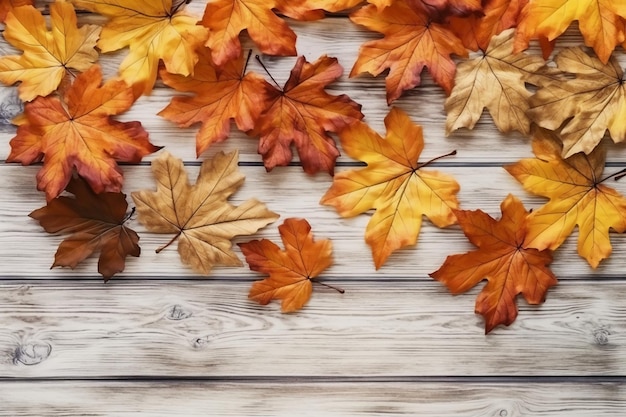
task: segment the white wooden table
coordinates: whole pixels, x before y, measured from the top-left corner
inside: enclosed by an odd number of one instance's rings
[[[332,180],[328,175],[306,176],[297,163],[266,173],[256,152],[257,142],[234,129],[229,139],[195,158],[195,128],[181,129],[156,115],[175,93],[159,84],[151,96],[142,98],[121,120],[140,120],[150,133],[152,142],[183,158],[193,179],[202,160],[221,150],[240,149],[241,169],[248,178],[232,202],[258,197],[283,218],[254,236],[278,239],[277,225],[289,217],[307,217],[317,238],[333,239],[335,262],[322,278],[347,290],[343,295],[317,285],[308,306],[297,314],[280,314],[278,302],[262,307],[246,299],[251,282],[262,277],[246,268],[216,268],[210,277],[199,276],[181,265],[174,247],[157,254],[153,251],[170,237],[148,233],[135,219],[130,224],[141,236],[142,257],[128,259],[126,270],[105,285],[97,272],[94,258],[74,269],[49,269],[62,236],[47,235],[28,214],[46,203],[34,185],[38,166],[0,165],[0,415],[5,416],[348,416],[392,415],[415,416],[626,416],[626,236],[613,234],[614,254],[594,272],[575,252],[576,234],[557,252],[552,271],[561,279],[542,306],[529,306],[521,300],[518,320],[509,328],[499,327],[485,337],[482,318],[472,313],[477,290],[454,297],[439,283],[428,277],[448,255],[472,249],[458,227],[442,230],[425,221],[417,246],[399,251],[377,272],[363,238],[368,215],[342,220],[331,208],[317,204]],[[531,155],[529,141],[517,134],[501,135],[486,114],[473,131],[458,131],[447,139],[444,134],[443,91],[424,73],[424,85],[408,92],[395,103],[425,128],[425,159],[456,149],[458,154],[432,165],[455,176],[461,185],[460,200],[466,209],[480,208],[499,217],[499,203],[509,192],[518,195],[528,207],[538,207],[544,200],[527,194],[501,166]],[[334,93],[346,93],[363,105],[365,120],[382,133],[387,109],[383,78],[347,78],[361,42],[378,37],[352,24],[345,16],[330,16],[320,22],[289,22],[299,35],[297,49],[311,61],[325,53],[339,58],[346,74],[328,89]],[[141,164],[123,167],[126,178],[124,192],[155,188],[149,165],[152,155]],[[262,58],[277,81],[284,82],[296,58]],[[612,172],[626,165],[626,149],[611,145],[607,171]],[[0,159],[6,159],[15,128],[4,125],[1,134]],[[105,73],[112,76],[123,54],[100,57]],[[571,29],[558,46],[579,45],[582,39]],[[356,162],[342,155],[336,171],[350,169]],[[626,194],[626,180],[613,185]],[[2,41],[0,49],[4,54],[11,49]]]

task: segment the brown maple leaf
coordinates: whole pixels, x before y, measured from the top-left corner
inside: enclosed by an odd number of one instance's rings
[[[462,41],[466,48],[475,51],[480,50],[485,51],[488,47],[493,37],[508,29],[516,26],[522,9],[527,4],[529,0],[489,0],[484,3],[481,13],[472,13],[465,16],[452,16],[450,19],[450,26]]]
[[[508,326],[516,319],[518,312],[516,302],[517,295],[521,293],[529,304],[541,304],[545,299],[547,289],[557,284],[557,279],[547,266],[552,262],[552,253],[548,250],[541,251],[524,246],[526,230],[527,212],[520,201],[510,194],[501,204],[502,218],[497,220],[480,210],[471,211],[455,210],[455,214],[465,235],[478,249],[467,253],[448,256],[442,266],[429,275],[446,285],[451,292],[455,294],[466,292],[484,280],[489,281],[477,297],[475,312],[485,318],[485,332],[489,333],[492,329],[501,324]]]
[[[566,158],[579,152],[590,153],[599,144],[607,129],[615,143],[626,140],[626,86],[623,79],[623,72],[616,58],[611,58],[606,66],[597,58],[589,55],[581,48],[567,48],[558,53],[554,60],[559,70],[573,76],[547,78],[541,83],[537,93],[530,98],[530,107],[528,114],[532,121],[545,128],[552,130],[559,130],[559,136],[563,143],[563,154]]]
[[[157,75],[159,60],[163,60],[166,70],[171,73],[185,75],[191,74],[198,59],[196,51],[206,40],[208,35],[206,28],[197,24],[198,18],[186,12],[184,6],[187,2],[168,0],[153,1],[147,0],[71,0],[78,7],[101,14],[109,19],[102,31],[98,46],[103,53],[111,52],[128,47],[129,53],[120,65],[119,72],[122,78],[133,86],[137,95],[150,93],[154,85]]]
[[[455,71],[455,64],[451,57],[452,53],[465,58],[467,52],[460,39],[445,25],[432,21],[431,16],[422,8],[400,2],[396,2],[381,11],[374,5],[365,6],[350,15],[350,19],[355,23],[385,35],[383,39],[369,41],[360,46],[359,55],[350,74],[351,78],[365,71],[376,76],[389,68],[389,73],[386,78],[387,101],[389,105],[398,98],[406,90],[421,84],[421,72],[426,66],[435,81],[449,94],[453,86]]]
[[[194,75],[187,76],[175,75],[162,71],[160,76],[166,84],[178,91],[194,93],[194,96],[181,96],[173,97],[169,105],[158,114],[184,128],[196,123],[203,123],[196,137],[196,152],[198,156],[214,143],[225,140],[230,132],[230,121],[234,119],[239,129],[245,132],[253,129],[264,106],[264,100],[270,94],[272,87],[259,75],[253,72],[245,73],[247,61],[243,56],[234,61],[230,61],[221,68],[216,68],[211,61],[209,49],[204,48],[199,53],[200,59],[194,70]]]
[[[139,236],[123,224],[128,220],[126,195],[121,193],[107,193],[95,194],[83,179],[75,177],[67,184],[66,191],[74,195],[74,199],[68,196],[60,196],[48,202],[47,206],[37,209],[28,215],[33,218],[49,233],[63,233],[71,235],[61,242],[55,255],[55,260],[52,267],[63,266],[74,268],[86,258],[99,251],[98,271],[104,278],[105,282],[115,274],[123,271],[125,267],[125,257],[129,256],[140,257]]]
[[[236,236],[253,234],[259,229],[276,220],[279,216],[266,208],[264,204],[254,199],[250,199],[235,207],[226,200],[242,185],[245,177],[237,170],[238,152],[226,154],[221,152],[203,163],[196,183],[192,186],[189,181],[182,161],[166,152],[152,162],[152,170],[157,182],[156,192],[145,190],[131,193],[137,207],[138,219],[150,231],[155,233],[174,234],[173,238],[165,245],[157,249],[157,253],[178,240],[178,251],[183,263],[191,266],[193,270],[207,275],[215,265],[240,266],[241,262],[231,248],[231,239]]]
[[[376,269],[380,268],[395,250],[416,243],[424,214],[438,227],[448,226],[456,222],[453,212],[458,206],[456,195],[460,187],[453,177],[434,171],[422,169],[431,162],[419,163],[418,158],[424,146],[421,126],[413,124],[407,114],[393,107],[385,119],[387,138],[383,139],[363,122],[354,123],[340,133],[342,147],[349,156],[367,163],[367,168],[336,173],[333,183],[321,200],[321,204],[333,206],[342,217],[351,217],[375,209],[365,231],[365,240],[371,247]]]
[[[284,252],[272,241],[266,239],[253,241],[239,244],[251,270],[270,275],[269,277],[253,284],[248,297],[264,306],[274,299],[282,299],[281,312],[291,312],[301,309],[308,301],[312,293],[312,280],[332,264],[332,244],[330,240],[314,241],[310,224],[304,219],[287,218],[278,229],[285,248]]]
[[[600,60],[606,64],[609,60],[614,47],[625,41],[624,19],[626,15],[626,1],[619,0],[531,0],[524,8],[520,16],[515,45],[516,52],[528,48],[529,40],[537,38],[553,41],[563,33],[573,21],[578,20],[578,25],[586,44],[593,47]],[[553,44],[543,43],[545,58],[551,53]]]
[[[490,45],[483,55],[472,60],[462,62],[458,64],[455,85],[450,95],[446,100],[444,107],[447,114],[446,125],[446,135],[461,127],[472,129],[481,116],[484,108],[488,109],[496,126],[503,132],[518,131],[526,135],[530,132],[530,121],[527,115],[531,93],[524,84],[539,76],[534,73],[545,65],[543,58],[524,53],[512,54],[514,30],[510,29],[492,38]]]
[[[333,174],[336,159],[339,155],[335,142],[328,132],[339,132],[351,123],[363,118],[360,105],[344,94],[337,96],[330,95],[323,89],[342,75],[343,69],[334,58],[323,56],[313,63],[308,63],[302,55],[297,61],[283,89],[272,88],[266,99],[265,109],[253,130],[248,133],[252,136],[260,136],[258,152],[262,155],[265,167],[268,171],[277,166],[287,165],[292,159],[291,143],[295,143],[304,171],[311,174],[323,171]]]
[[[75,11],[71,3],[57,2],[50,5],[50,15],[51,31],[47,30],[46,21],[40,12],[32,6],[25,6],[12,9],[8,14],[6,20],[6,27],[3,33],[5,40],[16,48],[25,51],[22,55],[16,56],[12,55],[0,57],[0,81],[8,85],[21,81],[18,91],[21,99],[28,102],[39,96],[46,96],[56,90],[70,70],[85,71],[98,59],[98,52],[94,50],[101,28],[95,25],[84,25],[78,29]]]
[[[70,181],[74,168],[89,184],[96,193],[107,192],[120,192],[124,176],[115,161],[138,163],[144,156],[160,149],[149,142],[148,135],[139,122],[118,122],[110,116],[122,113],[129,109],[134,101],[132,89],[122,80],[111,80],[100,86],[102,79],[100,67],[96,65],[80,74],[62,96],[39,97],[24,106],[25,119],[17,130],[17,134],[10,142],[12,150],[6,162],[20,162],[25,166],[43,160],[43,166],[37,174],[37,188],[45,193],[48,201],[58,196]]]
[[[207,4],[202,22],[209,30],[209,36],[206,44],[212,51],[212,58],[216,65],[221,66],[230,60],[237,59],[241,54],[241,45],[239,39],[240,32],[246,29],[250,37],[262,53],[273,55],[296,55],[296,35],[289,27],[286,22],[275,14],[273,10],[283,3],[276,0],[214,0]],[[291,0],[297,3],[299,0]]]
[[[626,229],[626,198],[612,188],[606,185],[605,181],[622,172],[602,178],[606,155],[606,147],[602,144],[588,155],[578,153],[566,159],[561,156],[562,146],[553,133],[543,129],[537,129],[534,134],[533,148],[536,158],[526,159],[505,167],[526,189],[534,194],[547,197],[550,201],[532,213],[527,224],[528,230],[525,239],[525,246],[540,249],[557,249],[578,225],[578,253],[594,268],[613,251],[609,235],[610,228],[622,234]]]

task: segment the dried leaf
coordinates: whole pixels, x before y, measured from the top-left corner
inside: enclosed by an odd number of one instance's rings
[[[45,191],[48,202],[58,196],[70,181],[74,167],[95,192],[120,192],[123,180],[122,172],[115,161],[138,163],[145,156],[160,149],[149,142],[148,135],[139,122],[121,122],[114,120],[111,116],[123,113],[130,108],[134,101],[132,89],[120,80],[111,80],[100,86],[102,79],[100,68],[96,64],[78,76],[62,97],[51,96],[38,98],[26,104],[24,112],[26,119],[17,129],[17,134],[10,142],[12,150],[7,160],[27,165],[38,162],[43,158],[43,166],[37,174],[37,189]]]
[[[9,11],[14,8],[27,5],[33,5],[33,0],[2,0],[0,3],[0,22],[5,22],[6,17]]]
[[[323,56],[313,63],[309,63],[302,55],[297,61],[283,90],[272,88],[266,99],[266,107],[253,131],[248,133],[253,136],[260,136],[258,151],[263,157],[264,165],[268,171],[277,166],[287,165],[292,159],[291,143],[295,143],[304,171],[311,174],[323,171],[333,174],[336,159],[339,155],[335,142],[328,132],[339,132],[352,122],[362,119],[361,106],[344,94],[337,96],[329,94],[323,89],[342,75],[343,69],[334,58]]]
[[[598,58],[587,55],[581,48],[568,48],[560,52],[554,59],[559,69],[575,76],[573,78],[558,77],[545,79],[537,93],[530,98],[530,109],[527,115],[538,125],[551,130],[556,130],[562,127],[558,135],[563,142],[563,156],[567,157],[579,152],[590,153],[599,143],[608,129],[614,142],[622,142],[626,137],[626,87],[623,81],[623,72],[616,58],[612,58],[606,66]]]
[[[197,24],[198,18],[185,11],[183,1],[173,4],[172,0],[151,1],[141,0],[70,0],[79,7],[103,15],[109,19],[102,32],[98,45],[103,53],[111,52],[128,47],[129,53],[119,66],[119,73],[126,82],[134,86],[137,95],[150,93],[156,80],[159,60],[163,60],[167,71],[174,74],[188,75],[193,73],[193,69],[198,59],[196,51],[207,39],[208,34],[205,28]]]
[[[31,6],[16,7],[7,15],[5,31],[3,33],[5,40],[16,48],[25,51],[21,56],[0,56],[0,81],[8,85],[21,81],[18,89],[21,100],[30,101],[39,96],[46,96],[56,90],[70,69],[85,71],[98,59],[98,52],[94,50],[101,28],[95,25],[84,25],[78,29],[75,11],[71,3],[57,2],[50,5],[50,15],[51,31],[47,30],[45,19],[39,11]]]
[[[448,256],[441,268],[429,275],[446,285],[451,292],[455,294],[466,292],[484,280],[489,281],[477,297],[475,312],[485,318],[485,332],[489,333],[492,329],[501,324],[508,326],[516,319],[518,312],[515,298],[521,293],[529,304],[541,304],[545,299],[547,289],[557,284],[557,279],[547,266],[552,262],[552,253],[547,250],[541,251],[524,246],[527,212],[520,201],[510,194],[501,204],[502,218],[497,220],[480,210],[471,211],[455,210],[455,214],[465,235],[478,249],[467,253]]]
[[[332,264],[332,244],[330,240],[314,241],[310,224],[304,219],[289,218],[278,228],[285,250],[281,250],[275,243],[266,239],[253,241],[239,244],[251,270],[269,274],[268,278],[254,282],[248,297],[264,306],[274,299],[282,299],[281,310],[285,312],[291,312],[301,309],[308,301],[312,293],[312,285],[311,280]]]
[[[453,178],[435,171],[421,169],[429,163],[418,163],[418,158],[424,146],[421,126],[413,124],[406,113],[393,107],[385,119],[387,130],[386,140],[382,138],[363,122],[354,123],[340,133],[342,147],[349,156],[367,163],[367,168],[337,173],[331,186],[321,200],[322,204],[333,206],[342,217],[352,217],[372,209],[376,210],[366,228],[365,240],[371,247],[376,269],[383,265],[391,253],[400,248],[415,244],[420,230],[423,215],[427,216],[437,227],[446,227],[456,222],[452,209],[459,207],[456,195],[460,187]]]
[[[266,208],[264,204],[254,199],[250,199],[235,207],[226,200],[243,184],[244,176],[237,170],[238,152],[226,154],[221,152],[203,163],[196,183],[192,186],[189,181],[182,161],[166,152],[152,162],[152,170],[157,182],[156,192],[146,190],[131,193],[137,207],[138,219],[150,232],[175,235],[168,243],[157,250],[158,253],[178,239],[178,249],[182,262],[192,267],[194,271],[207,275],[215,265],[238,266],[243,265],[232,250],[231,239],[236,236],[253,234],[259,229],[276,220],[279,216]]]
[[[483,56],[458,64],[455,85],[450,95],[445,101],[446,121],[446,135],[462,127],[472,129],[481,116],[484,108],[488,109],[496,126],[502,133],[516,130],[526,135],[530,132],[530,121],[527,115],[529,98],[532,94],[525,86],[529,74],[533,74],[545,65],[542,57],[529,55],[524,53],[512,54],[514,30],[510,29],[492,38],[490,45]]]
[[[173,97],[169,105],[158,114],[184,128],[196,123],[203,123],[196,137],[196,151],[198,156],[213,144],[224,140],[229,136],[231,119],[234,119],[239,129],[245,132],[253,129],[263,109],[265,97],[270,93],[272,87],[260,75],[250,72],[244,75],[246,60],[243,56],[234,61],[230,61],[220,70],[212,64],[209,51],[205,48],[199,53],[201,58],[194,70],[194,75],[187,76],[175,75],[162,71],[161,76],[165,83],[178,91],[194,93],[194,96],[181,96]]]
[[[626,199],[614,189],[603,183],[612,176],[602,178],[606,154],[606,149],[602,144],[588,155],[580,153],[564,160],[561,154],[561,144],[549,131],[538,129],[533,140],[533,148],[536,158],[522,160],[506,167],[507,171],[523,184],[525,189],[534,194],[546,197],[551,200],[531,214],[528,224],[528,232],[525,238],[525,246],[540,249],[557,249],[573,231],[577,224],[579,228],[578,245],[578,254],[586,259],[593,268],[597,267],[601,261],[609,256],[612,250],[609,234],[610,228],[622,234],[626,229]]]
[[[125,258],[129,256],[140,257],[139,236],[123,224],[128,220],[126,195],[121,193],[107,193],[95,194],[83,179],[75,176],[65,189],[75,197],[61,196],[48,202],[47,206],[37,209],[28,215],[33,218],[49,233],[60,233],[71,234],[59,245],[52,267],[63,266],[74,268],[86,258],[99,251],[98,271],[106,281],[115,274],[123,271],[125,267]]]
[[[455,71],[455,64],[451,57],[452,53],[465,58],[467,52],[460,39],[446,26],[432,21],[428,13],[421,8],[400,2],[396,2],[381,11],[374,5],[365,6],[350,15],[350,19],[355,23],[385,35],[383,39],[366,42],[361,46],[357,60],[352,69],[350,76],[352,77],[364,72],[377,76],[387,69],[391,70],[386,79],[387,103],[390,104],[401,96],[404,91],[413,88],[421,83],[420,75],[424,67],[427,67],[434,80],[438,84],[449,94],[453,86]]]

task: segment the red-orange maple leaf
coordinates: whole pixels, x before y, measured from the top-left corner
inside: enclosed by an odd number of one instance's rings
[[[74,268],[86,258],[99,251],[98,271],[106,281],[115,274],[123,271],[125,267],[125,257],[129,256],[140,257],[139,237],[136,232],[123,225],[128,220],[126,195],[121,193],[107,193],[95,194],[80,177],[74,177],[69,183],[65,191],[74,194],[74,198],[67,196],[61,196],[48,202],[47,206],[37,209],[28,215],[33,218],[49,233],[71,233],[58,247],[52,267],[63,266]]]
[[[343,69],[334,58],[323,56],[313,63],[308,63],[302,55],[297,61],[283,90],[273,88],[268,96],[266,109],[260,117],[254,130],[248,133],[255,136],[260,135],[258,151],[262,156],[266,169],[270,170],[277,166],[287,165],[292,159],[291,143],[295,143],[305,172],[311,174],[321,171],[326,171],[332,175],[334,170],[335,161],[339,154],[334,139],[326,132],[339,132],[352,122],[362,119],[363,115],[360,111],[361,106],[344,94],[337,96],[330,95],[323,88],[341,76]]]
[[[432,21],[431,16],[422,8],[398,2],[380,11],[373,5],[365,6],[350,15],[350,19],[355,23],[385,35],[383,39],[369,41],[361,46],[358,57],[351,71],[351,77],[364,72],[377,76],[388,68],[390,70],[386,79],[387,101],[389,105],[406,90],[421,84],[421,72],[426,66],[435,81],[449,94],[454,84],[455,64],[451,58],[451,54],[467,57],[467,52],[461,41],[447,26]]]
[[[208,3],[201,23],[210,30],[206,46],[212,50],[212,58],[216,65],[221,66],[230,60],[236,59],[241,53],[241,45],[239,39],[239,33],[245,29],[250,37],[263,53],[271,55],[296,55],[296,35],[289,27],[286,22],[275,14],[273,9],[281,4],[276,0],[215,0]]]
[[[548,250],[541,251],[524,246],[528,213],[518,199],[510,194],[501,204],[502,218],[497,220],[480,210],[471,211],[455,210],[455,214],[465,235],[478,249],[467,253],[448,256],[441,268],[429,275],[443,283],[455,294],[467,291],[486,279],[488,282],[476,300],[476,313],[484,316],[486,334],[499,324],[510,325],[518,315],[516,296],[521,293],[530,304],[539,304],[544,301],[547,289],[557,284],[557,279],[547,266],[552,262],[552,253]]]
[[[272,241],[266,239],[253,241],[239,244],[251,270],[269,274],[268,278],[254,282],[248,297],[264,306],[274,299],[282,299],[281,310],[285,312],[293,312],[303,307],[310,298],[312,291],[312,285],[311,280],[332,264],[332,244],[330,240],[314,241],[310,224],[304,219],[287,218],[279,228],[279,232],[285,248],[284,252]]]
[[[264,106],[263,101],[273,88],[260,75],[251,72],[244,74],[247,61],[242,55],[236,61],[230,61],[218,70],[211,61],[209,50],[205,48],[199,52],[200,59],[194,70],[194,74],[186,77],[162,71],[160,75],[165,83],[178,91],[195,93],[195,96],[178,96],[173,98],[168,106],[158,114],[182,127],[187,127],[196,123],[203,123],[196,137],[196,152],[198,156],[214,143],[225,140],[230,132],[230,120],[234,119],[239,129],[244,132],[252,130]]]
[[[8,12],[13,8],[25,5],[32,5],[34,0],[2,0],[0,3],[0,22],[4,22],[6,18]]]
[[[10,142],[12,149],[7,161],[28,165],[43,160],[43,166],[37,174],[37,188],[45,192],[48,201],[58,196],[70,181],[74,168],[89,184],[96,193],[106,192],[120,192],[123,180],[122,172],[115,161],[137,163],[146,155],[160,149],[149,142],[148,135],[139,122],[118,122],[110,116],[122,113],[129,109],[135,99],[131,88],[122,80],[111,80],[100,86],[102,79],[100,67],[96,65],[76,77],[74,82],[61,97],[52,96],[40,97],[25,105],[25,121],[18,127],[17,134]]]

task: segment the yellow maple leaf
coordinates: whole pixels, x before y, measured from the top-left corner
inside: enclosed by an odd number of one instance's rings
[[[22,81],[18,89],[21,100],[30,101],[39,96],[47,96],[57,88],[69,70],[86,71],[98,58],[98,52],[94,49],[101,29],[98,25],[84,25],[78,29],[75,11],[71,4],[60,1],[50,5],[50,15],[51,31],[47,30],[45,19],[39,11],[32,6],[14,7],[7,15],[5,25],[4,38],[13,46],[24,51],[22,55],[0,57],[0,81],[9,85]]]
[[[597,55],[603,63],[607,63],[615,46],[625,41],[624,20],[626,16],[626,0],[530,0],[521,12],[516,38],[515,52],[528,48],[529,39],[541,38],[552,41],[562,34],[573,21],[577,20],[586,45],[593,47]]]
[[[78,7],[101,14],[109,18],[97,46],[105,53],[129,47],[129,53],[120,66],[119,71],[122,78],[128,83],[135,86],[135,92],[139,94],[148,94],[153,88],[157,75],[159,60],[163,61],[168,72],[185,76],[191,74],[198,59],[196,49],[205,42],[208,35],[206,28],[197,25],[198,19],[185,11],[183,2],[178,1],[174,5],[172,0],[153,1],[137,0],[71,0]]]
[[[372,209],[376,210],[366,228],[365,240],[371,246],[376,269],[380,268],[393,251],[408,245],[415,244],[420,230],[423,215],[427,216],[437,227],[444,227],[457,222],[452,210],[458,208],[457,194],[460,185],[451,177],[441,173],[422,169],[428,163],[417,163],[424,145],[421,126],[413,124],[407,114],[397,108],[393,108],[386,117],[387,137],[383,139],[364,123],[359,121],[350,125],[339,133],[343,148],[347,154],[368,164],[367,168],[337,173],[331,186],[321,200],[322,204],[333,206],[342,217],[352,217]]]
[[[533,148],[536,158],[526,159],[505,167],[507,171],[523,184],[524,188],[532,193],[549,198],[549,202],[531,213],[527,225],[528,229],[524,243],[525,247],[532,247],[540,250],[558,248],[572,232],[577,224],[579,228],[578,253],[587,260],[592,267],[597,267],[601,261],[609,256],[612,250],[609,235],[609,228],[621,233],[626,230],[626,199],[614,189],[604,185],[605,181],[615,175],[602,178],[606,153],[606,149],[602,144],[588,155],[580,153],[564,160],[561,154],[561,143],[551,131],[537,128],[534,135]]]

